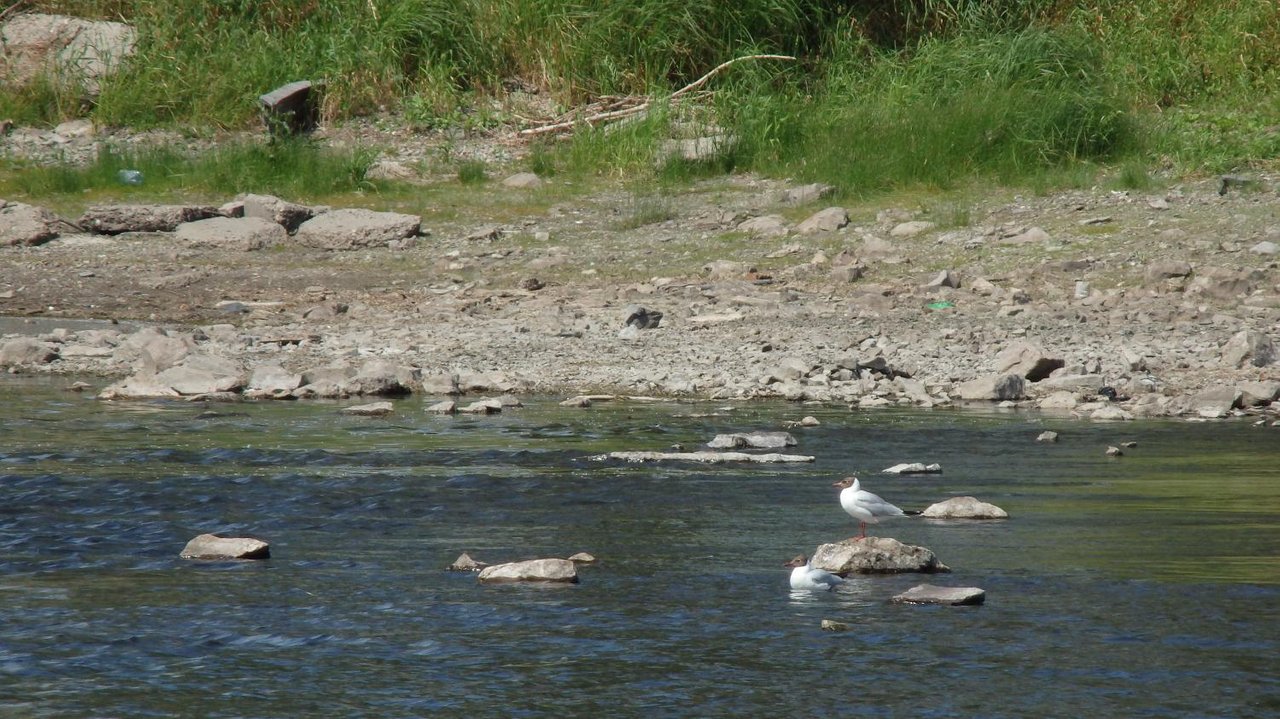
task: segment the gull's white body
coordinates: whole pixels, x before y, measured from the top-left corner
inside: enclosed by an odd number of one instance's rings
[[[790,585],[792,589],[803,590],[829,590],[845,580],[824,570],[812,567],[808,558],[802,555],[789,562],[786,566],[794,567],[790,576]]]
[[[865,537],[866,524],[878,524],[882,519],[905,516],[904,511],[875,494],[862,489],[859,480],[855,477],[850,477],[834,485],[843,487],[840,496],[840,504],[846,512],[860,523],[861,537]]]

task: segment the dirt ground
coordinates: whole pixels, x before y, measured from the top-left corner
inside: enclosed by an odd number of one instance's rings
[[[16,318],[87,318],[148,323],[177,328],[225,324],[256,335],[360,337],[315,343],[300,361],[390,345],[423,367],[474,366],[526,376],[534,387],[617,387],[675,393],[750,392],[762,371],[783,354],[825,362],[846,352],[880,354],[939,386],[989,373],[993,354],[1013,340],[1031,339],[1064,356],[1069,364],[1127,379],[1139,371],[1154,373],[1183,392],[1229,377],[1275,380],[1275,367],[1226,368],[1219,359],[1225,342],[1243,329],[1277,337],[1280,304],[1275,243],[1280,242],[1280,195],[1269,177],[1252,176],[1250,185],[1223,188],[1217,176],[1164,182],[1143,191],[1098,187],[1039,195],[997,188],[933,194],[901,194],[866,202],[837,197],[791,204],[783,193],[801,183],[742,175],[712,179],[674,190],[604,178],[590,187],[550,176],[538,190],[509,189],[497,171],[487,185],[463,186],[450,176],[430,177],[411,191],[349,198],[353,205],[421,214],[424,234],[410,248],[325,252],[289,244],[252,252],[192,249],[161,233],[100,236],[71,233],[41,246],[0,248],[0,315]],[[664,312],[663,324],[636,344],[616,340],[631,303]],[[833,231],[797,232],[801,221],[831,205],[847,209],[849,225]],[[411,163],[425,151],[417,138],[380,137],[387,159]],[[457,151],[519,164],[519,144],[489,141]],[[777,214],[787,234],[767,236],[738,229],[743,220]],[[1189,277],[1163,277],[1157,267],[1179,261],[1194,269]],[[330,142],[369,140],[366,127],[327,136]],[[1122,348],[1147,360],[1118,362]],[[235,198],[196,198],[214,206]],[[912,233],[912,220],[933,223]],[[401,342],[410,327],[418,342]],[[39,205],[41,198],[5,198]]]

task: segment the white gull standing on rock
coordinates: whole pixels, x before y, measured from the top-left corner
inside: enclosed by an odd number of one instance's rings
[[[832,484],[843,489],[840,493],[840,502],[845,511],[860,522],[860,533],[857,539],[866,538],[866,524],[878,524],[882,519],[905,516],[906,512],[875,494],[861,489],[859,479],[855,476],[850,476]]]
[[[790,577],[790,585],[792,589],[803,590],[830,590],[845,580],[824,570],[811,567],[809,558],[804,555],[798,555],[783,566],[793,567]]]

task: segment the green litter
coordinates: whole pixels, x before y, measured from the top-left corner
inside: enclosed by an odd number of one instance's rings
[[[952,308],[955,306],[951,301],[936,301],[927,304],[926,307],[931,310],[940,310]]]

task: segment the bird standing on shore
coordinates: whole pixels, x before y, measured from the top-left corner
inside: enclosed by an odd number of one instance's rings
[[[859,480],[856,476],[850,476],[832,484],[841,489],[840,502],[845,511],[860,522],[860,533],[857,539],[866,539],[866,524],[878,524],[882,519],[905,516],[906,512],[875,494],[862,489]]]
[[[824,570],[812,567],[809,558],[804,555],[798,555],[783,566],[793,567],[790,577],[790,585],[792,589],[803,590],[830,590],[845,580]]]

